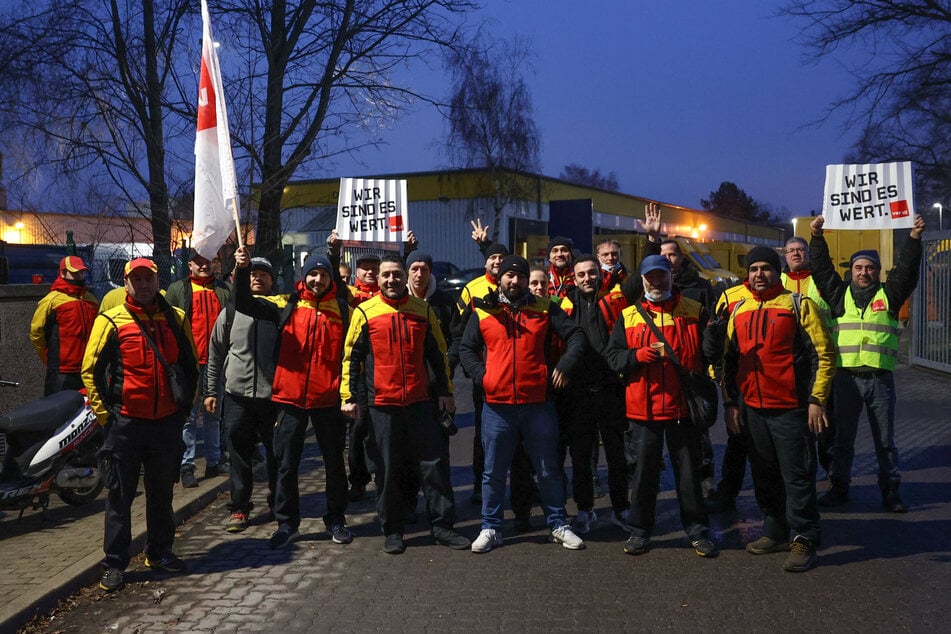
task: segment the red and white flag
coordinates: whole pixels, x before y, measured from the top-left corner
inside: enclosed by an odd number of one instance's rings
[[[194,193],[194,210],[192,246],[203,257],[213,259],[232,231],[237,228],[240,245],[240,233],[238,215],[238,198],[227,113],[218,58],[212,33],[209,13],[206,0],[201,0],[203,28],[195,153],[196,159]]]

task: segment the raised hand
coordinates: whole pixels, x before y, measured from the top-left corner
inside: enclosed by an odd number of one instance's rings
[[[649,236],[653,238],[659,235],[661,227],[661,214],[660,207],[654,203],[648,203],[645,207],[645,218],[643,225]]]
[[[473,240],[480,244],[489,241],[489,232],[490,226],[488,225],[483,226],[480,218],[470,222],[473,229],[471,236]]]

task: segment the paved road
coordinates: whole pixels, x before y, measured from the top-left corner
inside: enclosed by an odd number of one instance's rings
[[[408,551],[402,556],[385,555],[370,499],[351,506],[349,520],[358,538],[348,546],[333,545],[321,524],[324,505],[321,461],[311,440],[302,467],[303,539],[288,550],[273,552],[266,545],[274,526],[259,524],[236,536],[224,532],[225,498],[220,496],[181,529],[176,551],[189,561],[189,574],[175,577],[156,575],[134,560],[126,590],[106,598],[92,588],[35,631],[78,632],[125,631],[231,631],[253,628],[265,631],[482,631],[675,630],[680,631],[723,630],[944,631],[951,584],[951,431],[951,378],[903,366],[896,374],[900,407],[898,439],[905,482],[901,490],[912,511],[902,516],[882,513],[875,478],[875,463],[867,428],[860,431],[851,504],[840,512],[823,514],[824,538],[818,568],[801,576],[782,572],[783,555],[752,557],[742,547],[759,535],[760,517],[748,487],[741,496],[737,514],[714,517],[715,538],[723,552],[717,560],[695,557],[681,531],[669,468],[665,473],[652,552],[634,559],[620,550],[626,536],[607,522],[586,535],[587,550],[573,553],[549,542],[536,507],[537,532],[516,537],[507,529],[505,547],[481,556],[435,546],[422,523],[407,535]],[[471,482],[469,425],[453,438],[454,478],[461,517],[457,527],[472,537],[478,532],[477,510],[468,504]],[[42,537],[52,543],[72,525],[50,527]],[[18,549],[22,535],[0,539],[1,550]],[[720,426],[713,437],[719,454],[725,440]],[[601,498],[596,507],[606,514],[607,498]],[[0,528],[5,531],[11,519],[3,518]]]

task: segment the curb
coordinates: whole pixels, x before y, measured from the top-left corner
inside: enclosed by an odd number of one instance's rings
[[[76,562],[68,568],[57,578],[44,583],[34,595],[17,597],[3,609],[8,614],[0,623],[0,633],[14,632],[37,616],[50,613],[60,601],[81,589],[96,582],[101,574],[100,563],[103,555],[100,550]],[[189,490],[180,489],[188,492],[173,497],[173,508],[176,525],[180,525],[206,507],[221,494],[229,491],[229,478],[220,476],[211,481],[202,481],[197,488]],[[146,533],[144,520],[134,525],[130,553],[133,557],[143,552]]]

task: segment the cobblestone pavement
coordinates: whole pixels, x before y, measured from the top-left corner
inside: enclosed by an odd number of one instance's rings
[[[759,536],[760,517],[747,482],[735,514],[714,516],[714,537],[723,552],[717,560],[700,559],[689,549],[680,526],[670,469],[665,470],[652,551],[635,558],[622,554],[624,532],[603,521],[586,536],[587,550],[572,552],[549,542],[536,506],[533,533],[515,536],[507,522],[505,546],[482,556],[435,546],[423,521],[406,534],[408,549],[402,556],[385,555],[370,496],[350,507],[348,518],[358,537],[348,546],[332,544],[320,520],[324,507],[322,462],[310,438],[302,466],[302,539],[283,551],[270,551],[266,544],[275,524],[254,523],[246,532],[231,536],[224,531],[226,497],[221,495],[182,528],[175,550],[189,562],[189,573],[180,576],[156,575],[134,559],[126,589],[110,597],[89,589],[51,620],[34,626],[34,631],[67,632],[235,631],[252,628],[265,631],[510,631],[647,630],[916,631],[944,629],[951,583],[951,432],[948,412],[951,377],[903,366],[896,373],[899,394],[898,439],[904,480],[902,492],[912,511],[905,516],[882,513],[875,475],[876,466],[867,427],[860,429],[851,505],[823,515],[823,538],[818,569],[799,575],[782,572],[783,555],[753,557],[743,550],[744,544]],[[468,501],[471,490],[471,416],[462,415],[452,448],[459,517],[456,527],[472,538],[478,531],[478,511]],[[45,529],[41,538],[52,543],[73,524]],[[21,535],[0,539],[4,551],[20,548]],[[721,424],[713,435],[719,455],[725,439]],[[607,497],[595,505],[603,517],[608,513]],[[4,531],[12,522],[7,516],[0,523]]]

